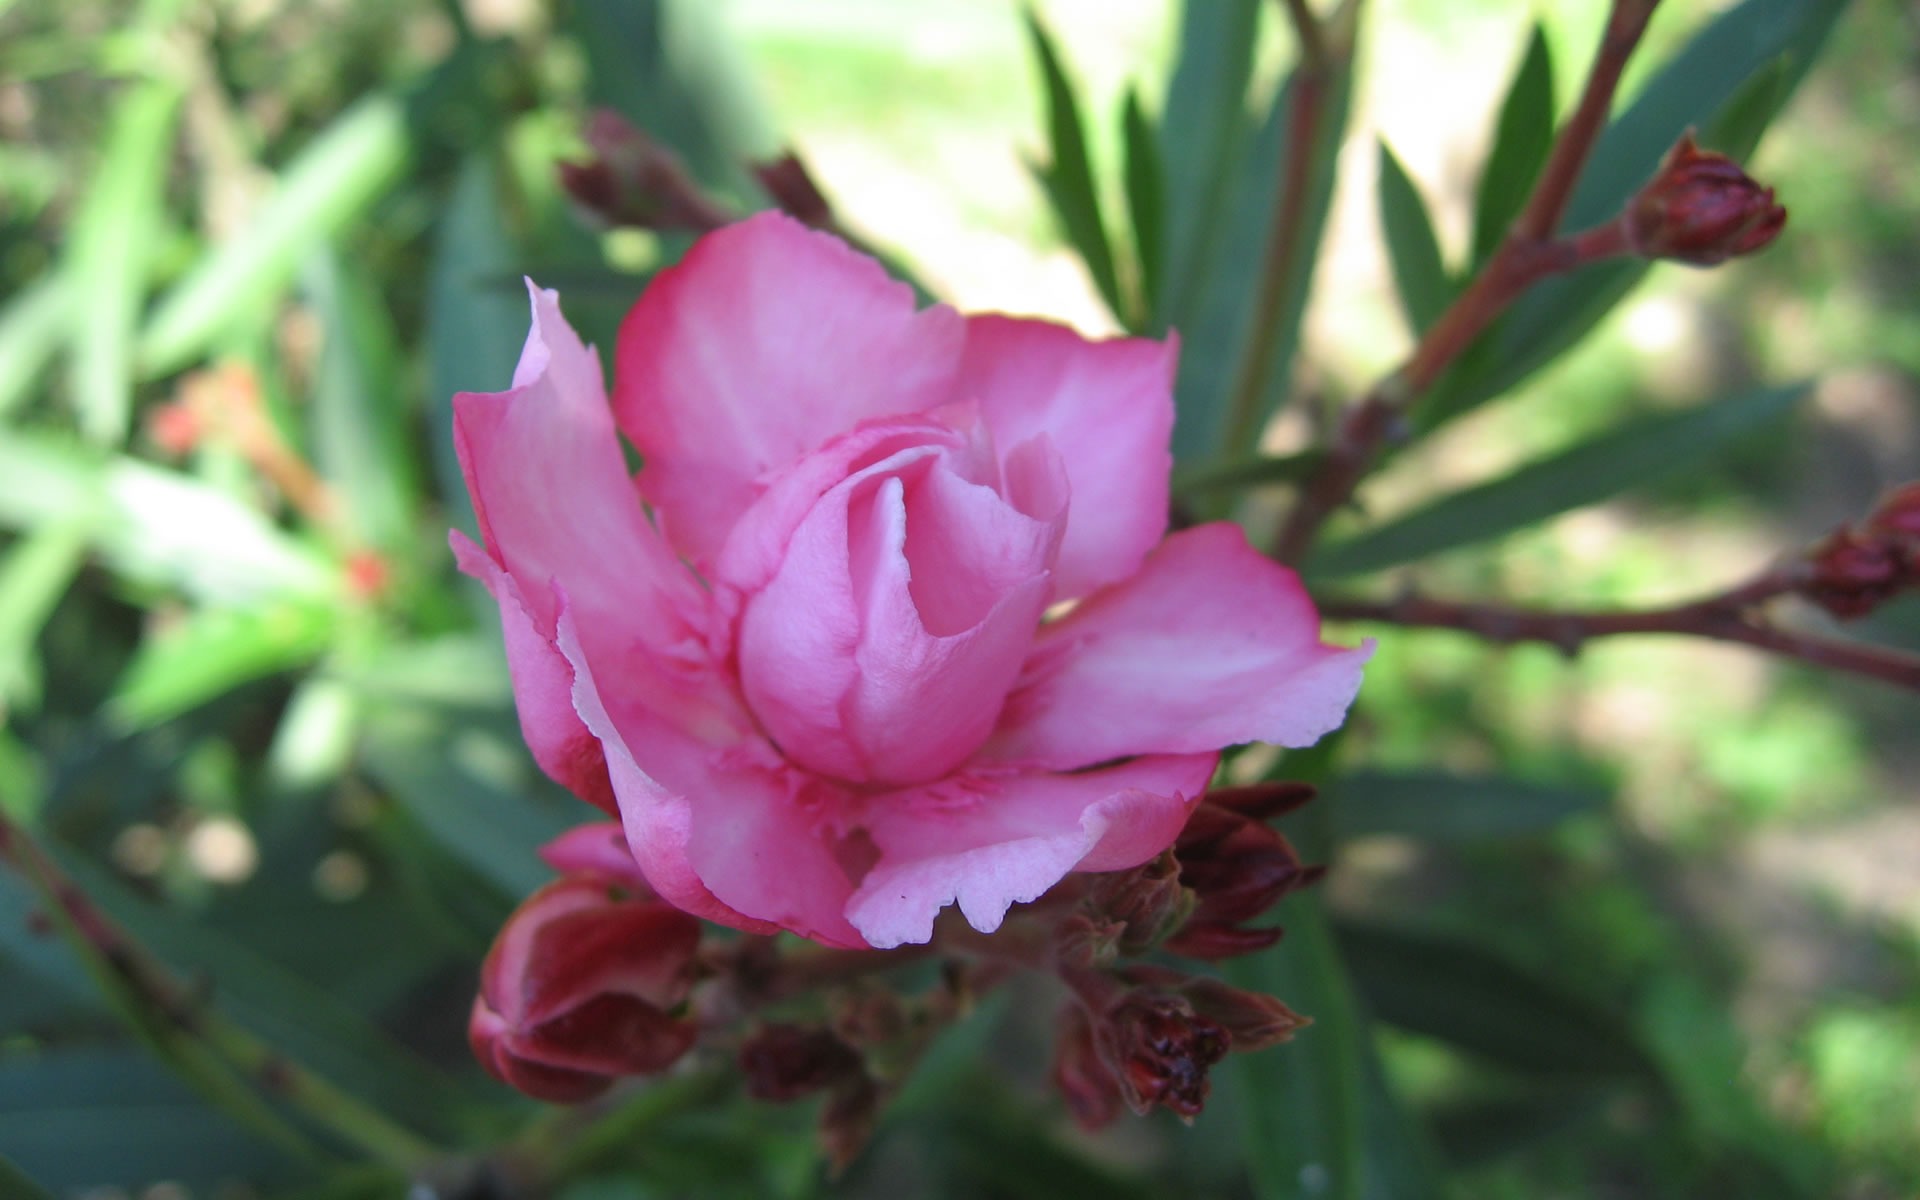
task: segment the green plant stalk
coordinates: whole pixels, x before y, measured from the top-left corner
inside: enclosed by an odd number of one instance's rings
[[[1339,128],[1325,101],[1351,69],[1360,4],[1352,0],[1323,25],[1310,13],[1303,0],[1288,0],[1287,10],[1294,23],[1301,48],[1301,64],[1295,77],[1278,200],[1266,244],[1250,339],[1239,362],[1227,411],[1222,454],[1231,457],[1250,453],[1260,432],[1262,399],[1278,346],[1286,304],[1307,249],[1301,239],[1308,217],[1314,178],[1327,158],[1336,152]]]
[[[23,829],[0,814],[0,853],[15,862],[46,902],[49,911],[129,1025],[166,1059],[184,1065],[188,1079],[224,1110],[304,1160],[321,1158],[310,1140],[263,1105],[246,1079],[379,1162],[401,1169],[413,1169],[439,1155],[439,1149],[276,1050],[205,1003],[192,998],[82,893]]]

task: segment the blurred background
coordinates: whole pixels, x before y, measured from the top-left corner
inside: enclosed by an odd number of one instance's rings
[[[1049,157],[1046,98],[1020,10],[1004,0],[645,3],[0,0],[0,799],[149,950],[258,1034],[439,1144],[483,1152],[542,1120],[467,1062],[463,1028],[477,964],[505,911],[546,877],[531,848],[588,813],[532,771],[515,727],[489,599],[451,570],[444,529],[472,523],[449,449],[449,395],[506,386],[526,328],[522,273],[561,290],[570,318],[604,348],[622,311],[684,236],[595,227],[556,185],[590,104],[614,105],[675,146],[715,195],[758,206],[743,165],[795,149],[847,226],[957,307],[1049,315],[1095,334],[1122,328],[1057,223],[1031,168]],[[1383,643],[1325,789],[1335,868],[1323,897],[1344,962],[1336,991],[1280,995],[1325,1023],[1330,993],[1359,1021],[1426,1195],[1901,1197],[1920,1187],[1920,754],[1912,695],[1725,647],[1649,638],[1593,644],[1572,662],[1545,648],[1493,649],[1456,634],[1367,629]],[[1394,459],[1336,534],[1382,525],[1620,427],[1741,393],[1808,383],[1782,411],[1600,502],[1379,565],[1373,583],[1552,606],[1655,605],[1724,586],[1868,508],[1881,491],[1920,472],[1920,18],[1905,4],[1665,4],[1624,93],[1736,6],[1769,31],[1832,20],[1825,48],[1747,165],[1790,209],[1788,231],[1764,254],[1708,272],[1661,264],[1566,355]],[[1211,1111],[1191,1130],[1158,1118],[1095,1140],[1074,1133],[1029,1066],[1042,1033],[1016,1006],[980,1015],[840,1183],[821,1181],[800,1114],[719,1100],[637,1124],[623,1150],[588,1161],[568,1195],[1144,1195],[1340,1194],[1313,1171],[1250,1161],[1290,1114],[1261,1096],[1314,1103],[1311,1034],[1221,1078]],[[1307,444],[1314,408],[1356,396],[1409,346],[1378,218],[1376,138],[1388,142],[1426,199],[1447,261],[1467,255],[1495,116],[1538,28],[1560,113],[1577,94],[1606,4],[1378,1],[1365,12],[1349,124],[1290,389],[1304,398],[1268,434],[1277,452]],[[110,1001],[39,922],[26,884],[0,875],[0,1155],[56,1191],[176,1181],[196,1195],[272,1194],[322,1177],[194,1097],[114,1024]],[[1035,0],[1075,88],[1100,189],[1119,204],[1125,90],[1160,114],[1178,56],[1181,7],[1168,0]],[[1291,68],[1292,39],[1267,5],[1253,56],[1253,105]],[[1920,607],[1908,600],[1848,632],[1920,648]],[[365,1195],[396,1183],[379,1171],[326,1177]]]

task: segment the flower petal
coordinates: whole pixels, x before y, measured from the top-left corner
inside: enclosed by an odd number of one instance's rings
[[[585,874],[601,875],[618,881],[645,894],[651,894],[651,889],[634,860],[622,827],[617,821],[591,823],[574,828],[554,838],[541,847],[538,853],[543,862],[562,875]]]
[[[1063,457],[1071,490],[1071,514],[1056,570],[1054,600],[1070,599],[1131,575],[1166,530],[1171,466],[1172,386],[1178,344],[1137,338],[1090,342],[1066,327],[1042,321],[987,314],[969,318],[955,399],[977,401],[998,446],[1006,453],[1038,434],[1048,434]]]
[[[1356,692],[1373,643],[1349,650],[1320,642],[1318,613],[1294,574],[1251,549],[1238,526],[1224,521],[1175,533],[1152,553],[1137,576],[1091,597],[1062,619],[1042,628],[1025,675],[1009,699],[985,755],[993,760],[1074,768],[1130,754],[1194,753],[1250,740],[1304,747],[1339,725]]]
[[[704,746],[622,693],[611,697],[598,686],[569,606],[562,602],[556,643],[574,669],[573,703],[585,725],[601,741],[628,846],[645,879],[662,898],[686,912],[748,932],[770,934],[786,929],[828,944],[854,946],[865,944],[841,914],[851,885],[835,856],[827,830],[804,810],[783,780],[772,777],[770,749],[765,764],[750,761],[752,743],[737,732]],[[643,745],[651,770],[642,769],[632,750]]]
[[[523,737],[541,770],[579,797],[612,815],[616,810],[605,757],[600,744],[581,721],[572,703],[573,671],[550,638],[539,630],[516,582],[496,561],[459,531],[450,534],[450,543],[460,569],[483,583],[499,605],[507,660]]]
[[[455,443],[490,556],[517,585],[517,599],[534,634],[551,640],[555,626],[554,584],[563,586],[593,647],[620,660],[635,689],[660,697],[663,708],[673,712],[675,694],[712,688],[704,679],[706,596],[648,520],[626,473],[596,358],[563,320],[555,292],[533,289],[533,326],[509,392],[455,396]],[[462,554],[461,566],[500,593],[477,555]]]
[[[1147,861],[1172,843],[1211,776],[1217,756],[1208,754],[1141,758],[1101,770],[1067,774],[1039,772],[968,773],[929,787],[873,797],[864,824],[880,856],[848,904],[847,916],[869,943],[880,948],[929,941],[938,909],[957,901],[969,923],[984,933],[997,929],[1012,903],[1033,901],[1072,870],[1115,871]]]
[[[770,476],[864,420],[921,412],[948,398],[965,328],[960,316],[941,305],[917,312],[911,288],[889,278],[877,262],[779,213],[765,213],[705,236],[678,265],[657,275],[621,327],[614,401],[620,426],[644,456],[639,483],[675,546],[702,568],[717,554],[734,520],[754,502]]]

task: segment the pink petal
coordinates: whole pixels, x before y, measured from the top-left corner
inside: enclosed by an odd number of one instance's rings
[[[1310,744],[1339,725],[1358,688],[1372,642],[1349,650],[1320,642],[1318,613],[1294,574],[1251,549],[1238,525],[1222,522],[1174,533],[1150,556],[1137,576],[1091,597],[1061,620],[1042,628],[1025,675],[1007,703],[986,757],[1070,769],[1127,755],[1192,753],[1255,740],[1296,747]]]
[[[544,863],[562,875],[587,874],[605,876],[650,893],[651,889],[633,858],[622,827],[617,821],[591,823],[574,828],[546,843],[537,853]],[[609,811],[613,811],[611,804],[611,785],[609,780]],[[604,754],[601,758],[604,773]]]
[[[1026,653],[1046,599],[1047,567],[1059,540],[1059,520],[1040,522],[1012,508],[991,489],[950,472],[946,456],[922,447],[903,451],[857,473],[819,499],[792,534],[779,570],[747,603],[740,625],[737,660],[748,705],[791,760],[835,779],[896,785],[931,781],[958,767],[984,740]]]
[[[596,359],[561,317],[555,292],[533,289],[533,325],[510,392],[455,396],[456,446],[489,553],[518,585],[519,599],[535,631],[551,639],[554,624],[553,583],[562,583],[592,639],[627,655],[636,644],[649,650],[648,672],[674,673],[704,656],[702,618],[707,603],[695,580],[649,523],[627,476]],[[470,574],[482,568],[471,555],[461,561]]]
[[[889,278],[878,263],[778,213],[765,213],[701,238],[680,264],[659,274],[627,317],[618,343],[615,404],[620,425],[644,456],[640,485],[676,547],[703,568],[720,549],[733,522],[755,500],[768,479],[831,438],[869,419],[922,412],[947,400],[964,333],[963,320],[944,306],[916,312],[912,289]]]
[[[1101,770],[1067,774],[1039,772],[967,773],[933,786],[874,797],[864,822],[880,857],[852,896],[846,915],[868,942],[879,948],[929,941],[937,911],[956,900],[969,923],[984,933],[997,929],[1012,903],[1033,901],[1073,870],[1107,871],[1139,865],[1171,845],[1211,776],[1216,754],[1140,758]]]
[[[539,766],[546,774],[584,800],[609,813],[615,812],[613,791],[601,745],[581,721],[572,704],[573,671],[550,638],[539,630],[517,584],[492,558],[457,530],[450,535],[450,543],[461,570],[485,584],[499,606],[506,652],[523,737]]]
[[[752,933],[770,934],[787,929],[830,945],[864,945],[841,913],[851,887],[825,830],[767,768],[778,760],[751,762],[751,745],[737,732],[718,738],[715,746],[703,746],[622,694],[609,696],[597,684],[570,610],[563,603],[558,623],[558,646],[574,669],[573,703],[588,729],[601,740],[629,849],[648,883],[664,900],[689,913]],[[633,751],[643,746],[651,770],[642,769]]]
[[[977,401],[998,445],[1006,452],[1041,433],[1049,435],[1063,457],[1072,495],[1072,511],[1056,571],[1054,599],[1074,598],[1132,574],[1166,529],[1171,465],[1172,387],[1178,344],[1136,338],[1089,342],[1068,328],[1042,321],[987,315],[969,318],[955,398]]]

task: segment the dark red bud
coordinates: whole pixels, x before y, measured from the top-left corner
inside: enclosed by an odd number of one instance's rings
[[[1621,231],[1632,250],[1643,257],[1672,260],[1698,265],[1711,265],[1764,248],[1780,233],[1786,221],[1787,211],[1775,202],[1773,189],[1762,187],[1727,156],[1698,148],[1689,132],[1671,149],[1653,180],[1630,201],[1621,218]]]
[[[756,1031],[742,1044],[738,1059],[750,1096],[768,1102],[786,1102],[864,1076],[863,1061],[858,1053],[828,1030],[773,1023]]]
[[[732,220],[732,215],[709,199],[672,150],[609,109],[600,109],[593,114],[583,134],[593,157],[584,163],[563,163],[557,168],[562,187],[581,209],[607,225],[662,230],[710,231]]]
[[[1094,1041],[1100,1055],[1119,1083],[1121,1097],[1136,1114],[1144,1115],[1155,1107],[1165,1107],[1185,1118],[1197,1117],[1211,1088],[1206,1073],[1231,1049],[1231,1039],[1221,1024],[1197,1014],[1186,1000],[1176,995],[1139,991],[1129,995],[1094,1024]]]
[[[829,228],[833,222],[830,204],[821,192],[803,162],[789,150],[776,160],[753,165],[752,171],[759,183],[780,210],[808,225],[817,228]]]
[[[1197,897],[1188,919],[1164,945],[1175,953],[1211,959],[1245,953],[1271,944],[1281,936],[1277,930],[1245,930],[1237,926],[1262,914],[1286,894],[1319,880],[1324,868],[1304,865],[1285,837],[1265,824],[1261,814],[1296,807],[1314,794],[1307,785],[1267,785],[1260,788],[1233,789],[1210,793],[1196,809],[1174,847],[1180,863],[1180,883]]]
[[[579,876],[558,880],[530,896],[508,920],[487,956],[470,1021],[469,1039],[477,1059],[498,1079],[534,1097],[555,1102],[578,1102],[600,1094],[619,1077],[660,1072],[690,1049],[698,1033],[693,1023],[671,1016],[691,987],[700,928],[698,920],[661,902],[630,898],[597,877]]]
[[[1911,482],[1898,487],[1881,499],[1866,522],[1867,530],[1885,535],[1902,543],[1910,561],[1920,549],[1920,482]]]
[[[1840,530],[1819,542],[1808,555],[1813,577],[1800,590],[1805,597],[1840,619],[1854,619],[1868,614],[1917,582],[1910,549],[1897,538],[1870,531]]]
[[[1213,978],[1197,977],[1185,985],[1182,992],[1198,1014],[1217,1023],[1226,1030],[1236,1053],[1257,1050],[1289,1040],[1295,1031],[1311,1022],[1274,997],[1237,988]]]

